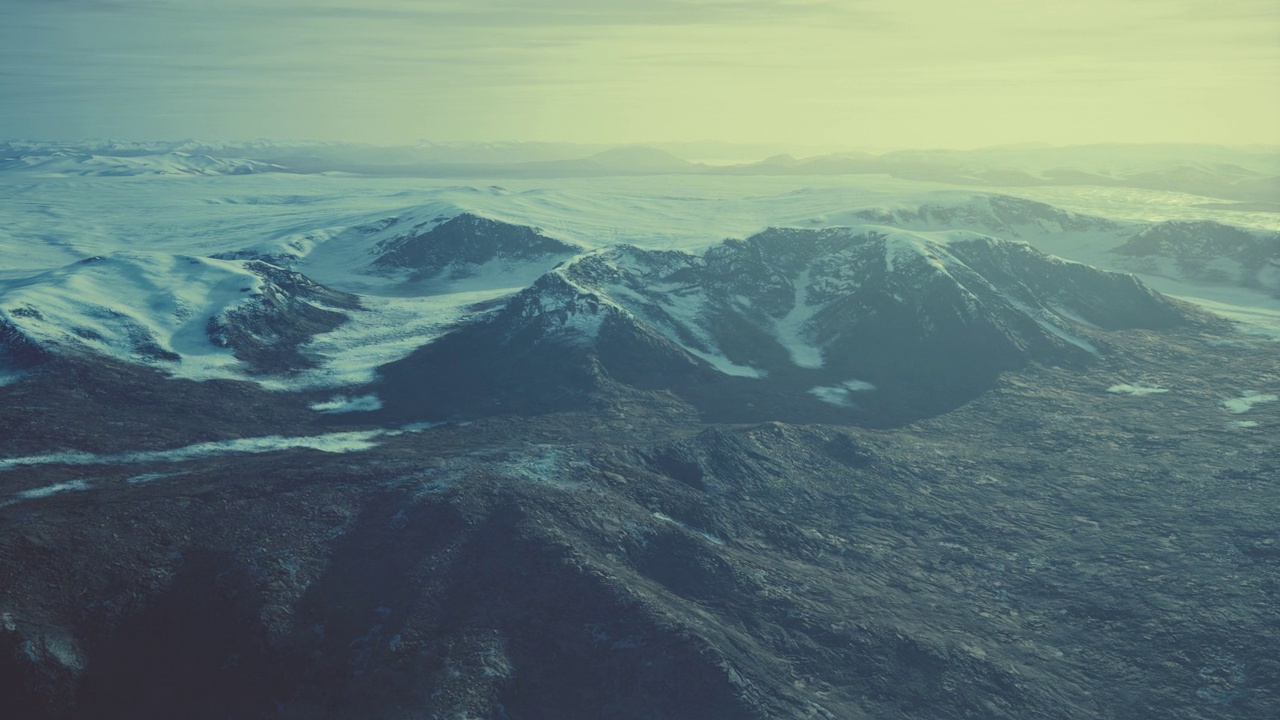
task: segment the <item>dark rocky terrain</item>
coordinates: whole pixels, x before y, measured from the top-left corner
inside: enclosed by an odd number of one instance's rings
[[[270,392],[248,381],[176,381],[153,367],[43,349],[3,334],[12,358],[30,358],[28,375],[0,389],[0,718],[59,718],[991,718],[1238,719],[1280,716],[1280,537],[1274,515],[1280,504],[1280,403],[1264,401],[1280,384],[1274,343],[1248,339],[1127,277],[1050,259],[1020,244],[979,237],[890,253],[887,233],[772,230],[698,256],[617,248],[567,263],[500,306],[378,373],[379,410],[324,415],[309,406],[329,394]],[[268,264],[263,325],[245,325],[283,365],[306,362],[302,338],[329,320],[299,307],[335,312],[358,301]],[[720,373],[726,362],[762,376]],[[797,308],[814,311],[783,333]]]

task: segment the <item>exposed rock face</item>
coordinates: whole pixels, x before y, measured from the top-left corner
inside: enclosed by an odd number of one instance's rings
[[[8,366],[13,368],[22,369],[33,367],[48,360],[50,356],[49,352],[37,342],[33,340],[18,327],[0,318],[0,368]],[[19,309],[31,313],[35,313],[39,311],[26,309]]]
[[[213,345],[231,349],[237,358],[245,362],[258,373],[284,373],[312,366],[312,362],[299,350],[299,346],[316,334],[332,330],[348,319],[341,309],[358,309],[360,305],[357,296],[332,290],[313,281],[301,274],[259,261],[245,262],[245,268],[262,279],[259,288],[244,301],[208,319],[206,332]]]
[[[492,262],[525,262],[555,256],[576,254],[580,248],[546,236],[539,229],[500,222],[467,213],[463,213],[440,223],[423,232],[411,232],[383,242],[376,248],[377,256],[373,263],[375,267],[387,270],[410,270],[414,278],[428,278],[446,274],[454,278],[467,276],[479,266]]]

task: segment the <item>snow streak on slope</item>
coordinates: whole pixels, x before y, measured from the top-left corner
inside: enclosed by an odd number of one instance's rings
[[[376,439],[426,431],[440,424],[420,423],[394,429],[338,432],[312,436],[265,436],[206,442],[165,450],[128,452],[113,454],[97,454],[73,451],[30,456],[0,458],[0,473],[23,467],[46,465],[67,465],[78,466],[176,462],[229,455],[274,452],[296,449],[308,449],[331,453],[343,453],[367,450],[378,446]]]
[[[817,313],[819,306],[809,304],[809,297],[811,290],[811,269],[807,268],[800,273],[794,284],[795,293],[791,310],[783,317],[775,320],[775,331],[780,342],[788,351],[794,364],[803,368],[817,369],[822,367],[824,363],[822,348],[815,345],[811,339],[811,330],[808,326]]]

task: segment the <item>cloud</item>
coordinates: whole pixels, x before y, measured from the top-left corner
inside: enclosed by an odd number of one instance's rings
[[[430,0],[423,2],[383,2],[373,7],[364,3],[337,2],[255,5],[257,11],[288,16],[334,17],[351,20],[386,18],[461,26],[540,28],[585,26],[747,24],[763,21],[797,22],[824,15],[847,14],[858,7],[861,3],[824,0],[651,0],[546,0],[536,3],[519,0],[469,0],[465,2]]]
[[[227,0],[214,4],[194,3],[187,0],[11,0],[10,9],[22,14],[114,14],[138,16],[165,14],[176,17],[202,17],[236,15],[243,17],[268,17],[306,21],[333,19],[344,21],[410,22],[449,27],[519,27],[528,29],[554,27],[641,25],[684,25],[753,23],[762,21],[801,22],[810,18],[859,12],[870,3],[829,0],[613,0],[541,0],[535,4],[521,0],[377,0],[368,3],[339,0],[258,2],[247,0]]]
[[[1065,107],[1128,108],[1135,116],[1097,115],[1090,140],[1104,136],[1104,122],[1166,128],[1194,115],[1185,132],[1213,125],[1212,113],[1232,113],[1233,123],[1252,123],[1254,141],[1276,141],[1262,129],[1279,114],[1263,90],[1280,65],[1280,5],[1270,0],[1084,0],[1058,5],[1011,0],[526,0],[252,0],[6,0],[0,2],[0,96],[16,100],[0,107],[0,136],[110,123],[97,134],[189,136],[224,127],[217,136],[257,137],[296,127],[330,136],[366,124],[369,138],[483,131],[518,139],[606,138],[608,123],[625,123],[627,134],[660,116],[684,118],[686,140],[759,122],[759,133],[793,122],[807,134],[817,122],[801,113],[826,113],[834,135],[837,122],[866,129],[876,116],[888,133],[925,123],[901,120],[904,113],[960,106],[1032,128],[1057,127]],[[664,137],[676,140],[674,120],[662,120]]]

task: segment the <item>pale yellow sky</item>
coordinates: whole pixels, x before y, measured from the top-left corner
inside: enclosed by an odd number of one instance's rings
[[[1068,4],[1026,0],[467,0],[310,0],[227,0],[209,4],[182,0],[9,0],[0,10],[0,137],[248,138],[329,139],[390,143],[416,140],[560,140],[584,142],[715,140],[839,145],[875,149],[929,146],[964,148],[1007,143],[1179,142],[1280,144],[1280,4],[1272,0],[1076,0]]]

